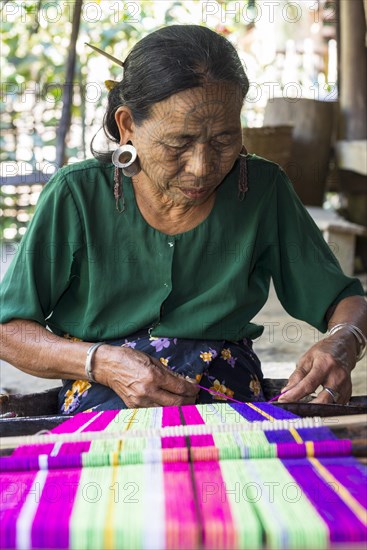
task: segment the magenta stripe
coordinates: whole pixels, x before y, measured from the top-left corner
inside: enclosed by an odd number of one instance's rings
[[[36,548],[65,549],[69,548],[69,525],[82,470],[80,469],[70,469],[66,470],[49,471],[42,494],[34,519],[32,527],[32,547]]]
[[[72,433],[76,431],[84,424],[99,413],[94,412],[89,413],[80,413],[78,414],[51,430],[51,433],[56,434]],[[33,455],[44,454],[49,454],[52,450],[55,444],[47,444],[45,445],[37,445],[21,446],[13,451],[12,456],[31,454]]]
[[[163,407],[162,423],[162,427],[173,426],[181,426],[182,424],[180,415],[178,407]],[[171,448],[177,448],[186,447],[186,441],[185,437],[181,436],[175,437],[164,437],[161,441],[162,449]]]
[[[99,412],[84,413],[80,413],[62,424],[54,428],[51,432],[53,434],[58,434],[74,433],[90,420],[96,417],[96,420],[88,425],[85,431],[90,431],[92,432],[104,430],[113,419],[118,415],[120,411],[106,411],[105,413],[99,416]],[[23,456],[28,455],[37,456],[41,454],[50,454],[54,448],[54,444],[20,446],[13,452],[12,456]],[[66,443],[61,445],[58,455],[59,453],[66,454],[72,453],[74,454],[86,451],[88,451],[90,447],[90,442],[83,442],[79,443]]]
[[[205,424],[205,422],[198,410],[196,406],[187,405],[189,406],[184,406],[181,410],[187,425],[201,425]],[[215,446],[213,435],[209,434],[204,435],[190,436],[190,444],[194,447]]]
[[[237,537],[229,503],[226,497],[226,488],[222,475],[219,462],[215,461],[208,462],[195,462],[193,466],[195,474],[195,483],[203,524],[203,548],[210,550],[231,549],[238,547]]]
[[[186,463],[163,463],[164,481],[165,509],[166,548],[171,550],[176,549],[194,550],[200,547],[200,527],[198,523],[196,512],[195,501],[191,479],[190,464]]]
[[[2,474],[0,485],[0,548],[16,548],[16,523],[21,509],[38,472],[22,472],[18,473]],[[34,497],[36,500],[37,496],[35,493]]]
[[[165,506],[166,526],[166,548],[175,549],[180,548],[195,549],[199,546],[200,534],[196,516],[195,499],[192,486],[190,464],[186,463],[163,463],[164,481]],[[182,422],[178,407],[163,407],[162,423],[162,427],[171,426],[181,426]],[[186,447],[186,442],[185,437],[166,437],[162,439],[162,448]]]
[[[197,502],[200,509],[200,513],[203,523],[203,547],[210,550],[221,549],[232,549],[236,547],[236,537],[229,503],[225,496],[223,489],[225,485],[222,475],[220,464],[216,461],[196,462],[193,465],[195,487],[196,487]],[[205,423],[196,406],[186,406],[181,408],[186,424],[191,425],[203,425]],[[213,435],[204,435],[190,436],[190,441],[192,446],[202,447],[209,445],[215,445]]]
[[[82,431],[83,433],[88,432],[92,432],[103,431],[114,419],[118,415],[120,411],[112,410],[108,410],[110,411],[105,411],[102,415],[98,416],[95,414],[96,419],[84,429]],[[60,450],[60,454],[75,454],[89,451],[92,442],[85,441],[87,442],[73,443],[66,443],[61,446]],[[89,420],[87,419],[79,425],[79,428]],[[85,414],[89,413],[80,413],[80,416]]]
[[[69,547],[69,525],[82,469],[71,469],[49,471],[32,527],[32,545],[36,548],[58,548],[63,549]],[[102,415],[94,414],[95,421],[90,423],[82,432],[90,432],[103,431],[119,413],[119,411],[107,411]],[[82,442],[80,443],[65,443],[60,448],[61,454],[80,453],[89,450],[91,442]],[[77,431],[94,416],[85,419],[85,413],[80,414],[82,422],[73,424]],[[45,517],[49,518],[45,525]]]

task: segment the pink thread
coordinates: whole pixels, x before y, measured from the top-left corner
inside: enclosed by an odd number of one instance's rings
[[[268,403],[270,403],[278,399],[283,395],[290,391],[294,386],[292,386],[292,387],[282,392],[269,400]]]
[[[224,397],[228,400],[238,403],[242,404],[245,402],[237,400],[226,395],[222,393],[211,390],[198,384],[196,384],[197,386],[198,387],[212,394],[218,395]]]
[[[218,395],[227,399],[227,400],[242,404],[245,402],[241,401],[240,401],[230,397],[222,393],[211,390],[198,384],[196,384],[199,388],[204,390],[210,393],[211,394]],[[284,391],[267,401],[267,403],[270,403],[276,400],[283,395],[291,390],[294,386],[292,386],[292,387]]]

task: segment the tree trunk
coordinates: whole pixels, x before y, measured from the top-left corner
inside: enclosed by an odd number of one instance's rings
[[[69,51],[66,68],[65,83],[63,87],[63,102],[62,113],[59,127],[58,127],[56,143],[56,166],[61,167],[66,161],[65,155],[67,135],[71,124],[71,113],[73,101],[73,90],[76,59],[76,44],[79,32],[82,6],[83,0],[75,0],[72,25],[72,30],[69,47]]]

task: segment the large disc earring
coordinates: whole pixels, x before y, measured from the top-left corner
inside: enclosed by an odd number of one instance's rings
[[[126,145],[121,145],[113,152],[112,157],[112,162],[117,168],[121,168],[124,175],[130,177],[135,175],[141,170],[140,166],[139,161],[137,157],[137,153],[136,149],[133,145],[125,144]]]

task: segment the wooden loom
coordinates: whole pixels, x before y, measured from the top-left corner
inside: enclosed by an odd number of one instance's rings
[[[366,468],[352,456],[353,446],[349,440],[339,440],[328,426],[341,426],[341,419],[299,419],[293,414],[266,403],[223,404],[81,413],[53,430],[52,434],[25,438],[4,438],[3,447],[21,444],[10,456],[1,457],[1,499],[0,544],[2,548],[149,549],[295,548],[364,547],[367,540],[367,519]],[[367,415],[346,422],[366,422]]]

